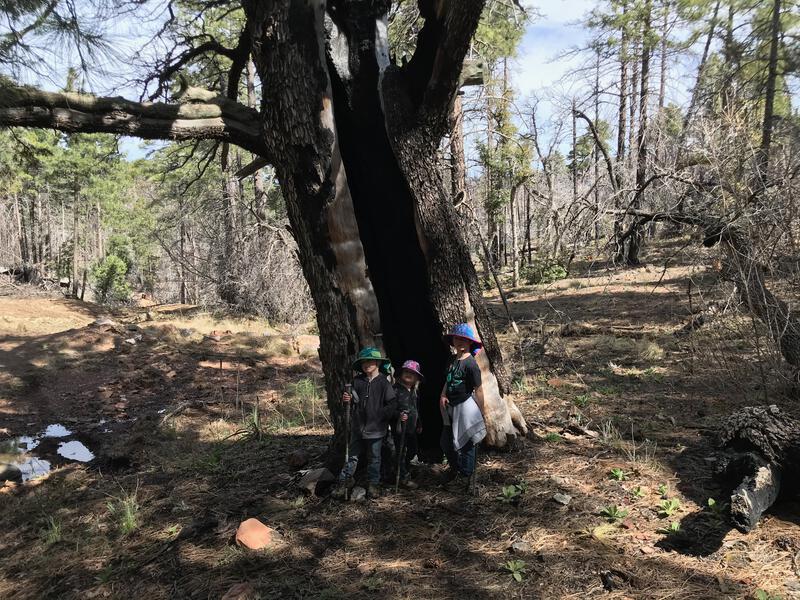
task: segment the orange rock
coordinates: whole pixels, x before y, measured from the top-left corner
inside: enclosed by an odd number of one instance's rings
[[[281,540],[279,532],[267,526],[254,518],[250,518],[241,523],[237,530],[235,539],[237,544],[254,550],[258,550],[273,546]]]

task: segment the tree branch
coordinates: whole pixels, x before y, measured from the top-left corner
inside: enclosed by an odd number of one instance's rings
[[[618,174],[614,168],[613,164],[607,150],[602,142],[596,129],[595,125],[589,117],[579,109],[575,109],[574,113],[576,117],[580,118],[586,122],[589,128],[596,145],[601,152],[603,156],[609,176],[609,179],[616,194],[622,187],[622,182]]]
[[[447,123],[441,117],[449,113],[450,106],[458,87],[463,63],[471,40],[479,21],[485,0],[419,0],[419,9],[426,22],[419,33],[415,52],[406,67],[411,98],[420,108],[419,113],[429,123]]]
[[[50,128],[66,132],[111,133],[127,135],[147,139],[175,140],[212,139],[232,143],[260,156],[266,156],[267,150],[262,136],[259,113],[245,106],[207,91],[191,88],[184,93],[180,104],[134,102],[120,97],[96,97],[88,94],[46,92],[34,88],[13,86],[0,86],[0,126],[16,126]]]

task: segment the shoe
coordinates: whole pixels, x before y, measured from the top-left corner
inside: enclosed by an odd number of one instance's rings
[[[380,497],[381,493],[379,485],[374,483],[369,483],[367,491],[367,496],[370,498],[375,498]]]
[[[419,488],[418,484],[408,478],[405,478],[400,480],[400,485],[405,488],[411,490]]]
[[[346,494],[347,487],[344,482],[339,482],[333,489],[331,493],[331,497],[335,499],[344,499]]]

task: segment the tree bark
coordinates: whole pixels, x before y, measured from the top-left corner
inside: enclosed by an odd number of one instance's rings
[[[78,288],[79,284],[78,279],[78,260],[79,238],[78,230],[79,226],[79,193],[75,189],[73,197],[73,229],[72,258],[71,276],[72,292],[73,297],[78,297]]]
[[[628,84],[628,36],[626,23],[627,7],[627,1],[623,0],[622,7],[622,21],[620,46],[619,53],[620,71],[619,86],[618,123],[616,157],[616,171],[621,177],[624,170],[626,154],[626,131]],[[624,246],[618,241],[623,229],[624,214],[620,213],[614,220],[614,256],[616,261],[621,261],[624,255]],[[620,210],[622,199],[619,194],[614,193],[614,209]]]
[[[644,189],[647,176],[648,107],[649,93],[649,75],[651,48],[647,41],[647,37],[650,31],[651,21],[652,0],[647,0],[644,9],[644,19],[642,24],[641,63],[641,87],[639,97],[639,124],[637,130],[637,152],[636,177],[637,193],[631,203],[631,208],[637,211],[641,206],[643,194],[638,192]],[[634,266],[640,264],[639,255],[642,239],[642,230],[636,229],[629,238],[626,256],[626,264]]]
[[[719,445],[732,453],[724,466],[724,476],[736,486],[731,495],[730,516],[736,528],[746,533],[755,528],[764,512],[775,502],[781,492],[782,482],[796,490],[800,456],[800,423],[774,405],[743,408],[729,416],[722,422],[719,432]]]
[[[762,125],[762,134],[757,163],[757,174],[761,187],[765,189],[767,183],[772,135],[774,124],[774,104],[776,92],[778,57],[780,34],[781,0],[773,0],[770,34],[770,47],[768,63],[766,86],[764,98],[764,113]]]

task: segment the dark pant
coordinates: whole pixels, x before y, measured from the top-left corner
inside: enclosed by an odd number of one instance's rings
[[[351,438],[349,452],[349,460],[343,467],[339,475],[339,481],[343,482],[355,474],[361,452],[366,448],[368,461],[367,470],[368,483],[377,485],[380,481],[381,463],[381,450],[383,438],[369,439],[365,439],[356,434]]]
[[[471,476],[475,469],[476,455],[476,448],[471,440],[463,447],[459,450],[456,450],[453,443],[452,426],[443,427],[440,439],[440,445],[446,456],[450,467],[457,470],[460,474],[466,477]]]

